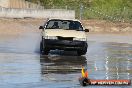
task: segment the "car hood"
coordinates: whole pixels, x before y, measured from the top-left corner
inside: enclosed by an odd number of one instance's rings
[[[48,36],[55,36],[68,37],[81,38],[86,38],[85,32],[83,31],[70,30],[58,29],[46,29],[44,33],[43,31],[43,35]]]

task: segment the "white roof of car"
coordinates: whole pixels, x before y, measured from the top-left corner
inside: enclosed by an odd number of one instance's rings
[[[70,19],[66,18],[48,18],[48,20],[56,19],[63,20],[68,20],[79,21],[78,19],[72,19],[68,18]]]

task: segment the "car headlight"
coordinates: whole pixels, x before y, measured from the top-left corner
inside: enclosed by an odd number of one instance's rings
[[[45,36],[45,39],[55,39],[56,41],[57,37],[55,36]]]
[[[82,41],[87,41],[87,39],[85,38],[73,38],[73,40]]]

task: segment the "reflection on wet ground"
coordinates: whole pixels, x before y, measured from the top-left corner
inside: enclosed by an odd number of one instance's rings
[[[132,79],[132,46],[131,44],[121,43],[111,43],[105,42],[107,43],[94,42],[88,41],[89,46],[87,54],[84,56],[77,56],[76,57],[75,52],[73,52],[53,51],[52,50],[48,56],[42,56],[38,53],[39,49],[39,40],[38,35],[27,35],[23,37],[22,36],[8,40],[2,41],[0,39],[0,88],[82,88],[79,84],[78,79],[81,75],[81,65],[85,66],[89,73],[89,77],[92,79]],[[90,88],[93,87],[97,87],[101,88],[106,86],[90,86]],[[127,87],[127,88],[131,88],[131,86],[123,86],[122,88]],[[116,86],[116,88],[121,88],[118,86]]]
[[[86,64],[91,67],[88,67],[88,70],[91,71],[91,77],[97,79],[132,79],[132,68],[131,70],[132,66],[132,45],[127,44],[115,43],[98,43],[94,42],[96,43],[90,43],[89,46],[87,58],[87,62],[89,62],[90,60],[91,63]],[[95,69],[92,69],[93,68]],[[103,74],[105,75],[102,75]]]
[[[60,84],[57,83],[58,82],[62,83],[61,86],[62,84],[63,86],[61,87],[77,87],[78,85],[78,77],[82,76],[81,75],[80,73],[81,71],[81,67],[82,65],[86,67],[87,63],[86,61],[86,57],[82,56],[64,56],[56,55],[53,55],[49,56],[41,56],[40,60],[41,66],[41,70],[42,80],[45,81],[51,82],[50,86],[51,85],[53,84],[51,83],[56,83],[56,86],[55,84],[56,88],[59,86],[60,86]]]
[[[40,60],[42,68],[41,67],[42,74],[56,73],[57,74],[68,74],[73,73],[80,72],[81,68],[80,68],[82,65],[85,66],[87,65],[86,58],[83,56],[41,56],[41,59]]]

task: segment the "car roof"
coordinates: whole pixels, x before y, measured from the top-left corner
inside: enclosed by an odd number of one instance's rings
[[[81,22],[77,19],[73,19],[63,18],[48,18],[48,20],[67,20],[78,21]]]

